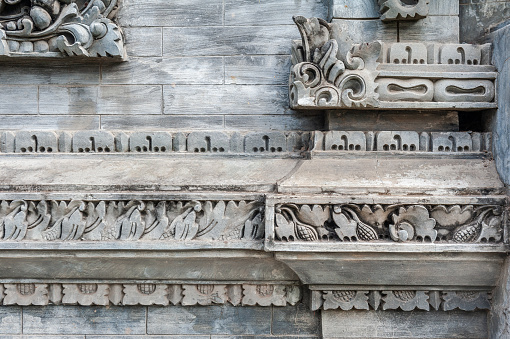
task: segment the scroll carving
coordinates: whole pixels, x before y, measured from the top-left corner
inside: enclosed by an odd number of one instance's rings
[[[0,2],[0,56],[16,57],[20,56],[39,57],[100,57],[113,58],[122,60],[126,57],[123,34],[118,25],[113,21],[118,5],[118,0],[95,0],[91,1],[73,0],[5,0]]]
[[[280,241],[306,241],[310,242],[325,241],[342,241],[383,242],[387,241],[402,242],[439,242],[462,243],[503,243],[504,213],[502,206],[448,205],[365,205],[346,204],[332,205],[306,205],[284,204],[275,206],[275,231],[276,239]]]
[[[294,20],[301,34],[302,40],[293,42],[292,55],[292,65],[289,83],[290,106],[295,109],[358,109],[363,108],[398,109],[412,108],[417,109],[447,109],[466,110],[476,108],[495,108],[495,81],[497,73],[490,60],[490,44],[478,45],[411,42],[403,43],[385,43],[377,41],[369,43],[346,45],[347,38],[339,25],[316,18],[295,17]],[[399,0],[381,0],[384,11],[383,18],[417,18],[428,11],[428,1],[413,1],[414,6],[404,4]]]
[[[262,213],[263,209],[260,203],[253,201],[104,201],[89,202],[79,200],[67,201],[31,201],[18,200],[0,202],[0,241],[130,241],[143,240],[166,241],[205,240],[256,240],[264,238],[264,230]]]

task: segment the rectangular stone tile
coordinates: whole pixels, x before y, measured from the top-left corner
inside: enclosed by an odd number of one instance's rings
[[[0,338],[5,339],[86,339],[86,335],[46,335],[42,336],[40,335],[9,335],[7,336],[3,336]]]
[[[459,0],[432,0],[430,1],[429,10],[429,15],[438,15],[451,16],[455,16],[459,15]]]
[[[136,85],[125,85],[123,86],[100,86],[97,101],[97,110],[98,114],[145,114],[162,114],[162,86]]]
[[[282,114],[289,113],[290,109],[288,105],[288,86],[241,85],[209,86],[198,86],[178,85],[176,86],[164,86],[164,92],[165,114]]]
[[[57,334],[61,335],[74,334],[145,334],[146,326],[145,322],[146,318],[146,307],[92,307],[52,306],[50,307],[25,307],[23,310],[23,334]]]
[[[299,30],[293,25],[277,26],[212,27],[172,28],[163,28],[163,56],[174,56],[211,56],[220,55],[224,56],[235,55],[263,55],[280,54],[289,55],[291,48],[291,40],[300,39]]]
[[[105,84],[204,84],[222,84],[224,77],[223,57],[187,57],[165,58],[158,57],[154,58],[145,57],[139,58],[132,57],[127,63],[123,63],[107,65],[102,66],[102,82]]]
[[[38,90],[37,86],[0,86],[0,114],[38,114],[38,105],[37,100],[38,94]]]
[[[295,306],[279,307],[273,307],[272,334],[277,335],[320,335],[320,312],[316,311],[316,312],[311,311],[305,304],[301,303]]]
[[[223,0],[173,0],[170,2],[167,0],[146,0],[142,1],[136,0],[124,0],[123,5],[118,13],[118,17],[121,27],[152,26],[196,26],[219,25],[223,24]]]
[[[146,339],[198,339],[210,339],[210,335],[154,335],[135,336],[125,335],[121,335],[107,336],[103,335],[99,336],[91,335],[87,335],[85,339],[137,339],[141,338]]]
[[[293,24],[292,17],[296,15],[310,16],[326,18],[327,12],[327,6],[326,1],[320,0],[303,0],[299,1],[291,0],[225,0],[225,25],[268,25]]]
[[[98,129],[100,120],[98,116],[65,116],[61,115],[31,116],[6,116],[0,115],[0,128],[4,130],[91,130]]]
[[[254,334],[259,335],[263,334],[266,335],[270,334],[271,307],[247,307],[213,306],[179,307],[178,306],[165,308],[149,307],[147,330],[149,334],[180,334],[184,335],[203,334],[218,334],[237,335],[241,334],[246,335]]]
[[[40,86],[39,91],[39,110],[40,114],[75,114],[77,115],[96,114],[97,112],[98,86]]]
[[[219,336],[213,335],[209,338],[214,339],[320,339],[320,337],[318,336],[311,336],[291,335],[285,335],[279,336],[281,335],[261,336]]]
[[[126,27],[123,30],[125,36],[126,48],[128,56],[140,57],[162,56],[162,27],[138,27],[134,28]]]
[[[5,334],[22,334],[22,322],[21,307],[15,307],[9,306],[7,307],[0,307],[0,333],[3,339]]]
[[[225,57],[225,84],[265,84],[286,85],[288,82],[290,69],[291,65],[290,56],[238,56],[234,57]]]
[[[342,19],[333,19],[332,22],[334,22],[336,26],[333,31],[335,36],[341,36],[341,40],[346,41],[346,44],[339,44],[339,50],[342,55],[346,55],[348,51],[352,48],[352,44],[357,44],[365,42],[369,43],[378,40],[386,42],[397,42],[397,24],[393,22],[389,23],[384,23],[379,19],[356,20]]]
[[[10,61],[7,63],[0,63],[0,85],[19,85],[54,84],[99,84],[99,65],[78,63],[66,59],[65,63],[58,63],[54,61],[50,62],[28,64],[25,62],[14,63]]]
[[[324,112],[314,113],[295,112],[295,113],[287,115],[245,115],[225,116],[225,129],[254,130],[264,131],[271,130],[320,130],[324,129]]]
[[[355,1],[349,0],[329,0],[330,4],[329,5],[329,19],[335,18],[352,19],[377,19],[380,17],[379,6],[377,1],[371,0],[359,0]]]
[[[442,43],[459,43],[459,18],[455,16],[429,16],[425,18],[417,21],[402,21],[399,25],[399,30],[400,42],[411,41],[439,41]]]
[[[167,116],[155,115],[148,116],[140,115],[135,115],[127,116],[120,115],[116,116],[103,116],[101,119],[101,129],[112,130],[122,129],[129,130],[155,130],[178,129],[200,129],[204,130],[223,129],[224,123],[224,115],[214,115],[210,116],[206,115],[195,116],[183,115],[165,115]]]
[[[476,339],[487,338],[488,334],[487,325],[487,312],[425,312],[373,311],[323,311],[321,315],[322,319],[322,333],[325,338],[372,338],[376,339],[389,338],[416,338],[439,339],[447,338],[452,339],[458,338],[469,339]]]

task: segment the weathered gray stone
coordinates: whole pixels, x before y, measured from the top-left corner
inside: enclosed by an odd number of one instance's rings
[[[22,308],[20,307],[0,307],[0,333],[3,337],[9,334],[22,334],[22,314],[21,316]]]
[[[462,312],[450,312],[446,313],[436,312],[416,312],[408,313],[387,311],[383,312],[367,311],[352,312],[332,311],[323,311],[322,316],[322,332],[324,337],[329,338],[375,338],[379,339],[386,338],[465,338],[474,339],[487,337],[487,316],[485,312],[466,313]]]
[[[43,335],[96,334],[146,334],[146,308],[142,307],[132,307],[126,308],[112,307],[108,308],[102,307],[97,307],[83,308],[79,306],[57,306],[48,308],[34,307],[24,308],[23,313],[23,334],[35,334]]]
[[[164,334],[187,335],[211,334],[250,335],[270,335],[271,323],[267,320],[271,318],[271,308],[250,307],[236,308],[229,306],[199,306],[197,307],[180,307],[160,308],[148,307],[148,319],[147,330],[148,334]]]
[[[310,335],[318,335],[320,330],[320,321],[318,312],[312,312],[304,303],[300,303],[294,306],[280,307],[273,307],[272,328],[272,333],[275,335],[292,335],[297,336]]]

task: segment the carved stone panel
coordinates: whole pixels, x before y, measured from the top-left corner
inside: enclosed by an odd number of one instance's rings
[[[118,0],[95,0],[91,1],[75,0],[6,0],[0,2],[0,56],[9,57],[100,57],[123,60],[126,56],[123,33],[113,19],[117,10]]]
[[[429,12],[429,0],[377,0],[380,6],[381,16],[381,21],[408,20],[417,20],[423,18],[427,16]]]
[[[289,87],[290,106],[295,109],[436,109],[449,109],[464,110],[490,108],[495,108],[495,81],[497,74],[490,60],[490,44],[477,45],[410,42],[406,43],[393,43],[376,41],[369,43],[346,45],[346,35],[337,22],[329,23],[317,18],[294,17],[295,21],[301,34],[302,41],[294,41],[292,51],[292,64]],[[418,1],[424,5],[426,1]]]
[[[449,205],[407,205],[403,204],[379,205],[338,204],[334,205],[281,204],[275,207],[275,240],[284,242],[293,241],[320,242],[329,241],[352,242],[425,242],[470,243],[499,243],[503,242],[505,215],[503,206]]]

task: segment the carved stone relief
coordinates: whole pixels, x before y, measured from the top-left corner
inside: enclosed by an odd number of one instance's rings
[[[427,291],[405,290],[368,291],[346,290],[329,290],[321,291],[313,290],[311,298],[311,310],[317,310],[321,309],[328,310],[339,309],[344,311],[355,310],[399,310],[404,311],[425,310],[423,311],[438,310],[449,311],[457,309],[465,311],[483,310],[490,309],[491,305],[491,293],[487,291]]]
[[[416,20],[424,18],[428,15],[429,11],[429,0],[377,0],[380,6],[381,18],[382,21],[407,20]]]
[[[122,60],[126,57],[123,34],[117,24],[112,21],[118,8],[117,0],[95,0],[91,1],[77,0],[5,0],[0,2],[0,56],[13,57],[17,56],[42,57],[62,57],[66,56],[79,57],[102,57],[113,58]]]
[[[290,106],[295,109],[334,109],[365,108],[398,109],[457,109],[494,108],[496,69],[490,63],[490,44],[480,45],[429,43],[384,43],[376,41],[344,47],[345,41],[341,28],[334,22],[330,23],[317,18],[294,17],[303,41],[294,41],[292,51],[292,66],[289,86]]]
[[[56,283],[46,284],[23,283],[13,284],[0,284],[0,304],[5,305],[66,305],[97,306],[120,305],[124,306],[141,305],[147,306],[152,305],[166,306],[173,305],[191,306],[200,305],[215,305],[230,304],[236,306],[277,306],[296,305],[301,299],[301,290],[299,286],[289,285],[274,285],[270,284],[262,285],[238,284],[230,285],[206,284],[185,285],[175,284],[148,283],[134,284],[82,283],[65,284]]]
[[[131,241],[142,240],[165,241],[207,240],[257,240],[264,238],[263,206],[257,201],[91,201],[74,200],[70,201],[34,201],[14,200],[16,201],[0,201],[0,241]]]
[[[213,131],[175,132],[121,132],[97,131],[58,132],[47,131],[19,131],[1,133],[0,152],[7,153],[110,153],[118,152],[142,153],[170,153],[221,154],[244,153],[263,155],[282,154],[309,150],[310,132],[291,132],[269,131],[264,133],[258,132],[232,133]]]
[[[462,243],[500,243],[504,241],[503,234],[505,216],[503,206],[449,205],[365,205],[349,204],[327,205],[311,205],[284,204],[275,206],[275,235],[277,241],[306,241],[310,242],[325,241],[345,241],[380,242],[388,241],[401,242],[439,242]]]

